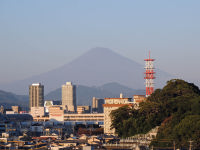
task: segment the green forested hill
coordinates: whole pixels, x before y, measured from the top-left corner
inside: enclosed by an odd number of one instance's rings
[[[156,140],[151,145],[158,146],[163,146],[170,147],[173,140],[179,148],[188,146],[188,141],[191,140],[193,141],[193,146],[197,148],[200,147],[200,91],[198,87],[191,83],[188,83],[182,80],[176,79],[172,80],[168,81],[166,86],[162,89],[158,89],[149,97],[148,97],[147,101],[140,104],[140,109],[136,110],[126,107],[119,108],[119,109],[112,112],[112,127],[116,128],[116,132],[119,136],[124,137],[132,136],[138,134],[146,133],[153,128],[157,126],[160,126]],[[163,140],[171,142],[159,142]],[[130,114],[124,117],[124,114]]]

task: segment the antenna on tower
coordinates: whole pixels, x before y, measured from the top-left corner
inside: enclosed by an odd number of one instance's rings
[[[149,51],[149,60],[150,58],[150,49]]]
[[[151,59],[150,56],[150,50],[149,53],[149,58],[144,60],[146,62],[145,69],[145,76],[144,78],[146,82],[146,97],[150,96],[154,91],[154,83],[155,75],[154,77],[155,72],[154,71],[154,67],[153,63],[155,60],[156,59]]]

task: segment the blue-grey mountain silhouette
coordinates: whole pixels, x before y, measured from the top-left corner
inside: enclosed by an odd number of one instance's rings
[[[124,85],[134,89],[145,89],[144,78],[144,64],[140,64],[132,60],[118,54],[107,48],[103,48],[97,47],[99,48],[94,48],[90,50],[86,53],[74,60],[58,68],[48,72],[23,80],[14,82],[10,84],[4,85],[0,88],[7,91],[11,91],[18,94],[28,94],[28,86],[35,82],[41,82],[44,86],[46,94],[58,88],[67,81],[71,81],[75,83],[74,84],[90,86],[100,86],[104,84],[112,82],[116,82],[122,85]],[[162,87],[172,76],[164,72],[157,69],[156,80],[156,87]],[[143,59],[145,58],[140,58]]]

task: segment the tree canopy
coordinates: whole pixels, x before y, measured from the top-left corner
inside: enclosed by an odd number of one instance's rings
[[[188,141],[191,140],[193,141],[193,147],[200,147],[200,91],[198,87],[191,83],[186,82],[183,80],[177,79],[173,79],[168,81],[166,86],[162,89],[158,89],[150,96],[149,96],[145,102],[140,103],[140,109],[136,110],[133,108],[127,107],[122,107],[118,109],[111,112],[112,125],[111,127],[116,129],[116,133],[121,137],[129,137],[138,134],[144,134],[157,126],[160,126],[156,139],[157,141],[165,139],[169,139],[175,141],[176,145],[180,147],[185,147],[189,144]],[[158,146],[163,144],[157,142],[152,142],[152,145]]]

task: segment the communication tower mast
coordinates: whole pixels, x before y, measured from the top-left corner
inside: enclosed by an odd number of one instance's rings
[[[150,56],[150,51],[149,53],[149,57],[148,59],[144,59],[145,63],[146,62],[145,68],[146,72],[145,70],[145,76],[144,78],[146,81],[145,80],[146,84],[146,97],[150,96],[154,91],[154,83],[155,75],[154,77],[155,72],[154,71],[154,67],[153,63],[155,60],[156,59],[151,59]]]

